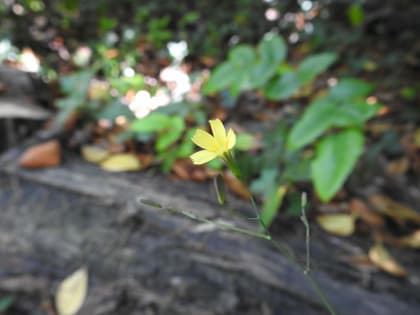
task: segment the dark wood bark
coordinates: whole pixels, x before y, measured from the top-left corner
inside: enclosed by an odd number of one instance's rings
[[[221,219],[241,226],[252,227],[253,222],[246,219],[250,210],[247,204],[232,199],[230,211],[218,206],[209,185],[177,181],[146,172],[131,174],[111,174],[69,155],[62,167],[31,171],[18,168],[15,161],[21,149],[14,149],[4,155],[0,161],[0,294],[11,294],[17,297],[16,305],[6,314],[47,314],[48,303],[59,281],[83,264],[89,268],[90,284],[88,299],[79,314],[166,314],[170,315],[241,314],[327,314],[302,273],[266,242],[230,232],[211,229],[180,215],[138,202],[139,198],[153,200],[163,205],[179,208],[213,220]],[[399,258],[409,269],[410,276],[405,279],[398,279],[370,269],[359,269],[347,263],[348,257],[362,254],[372,243],[356,238],[344,239],[327,235],[314,227],[312,243],[314,275],[341,315],[394,314],[416,315],[420,309],[418,255],[403,251]],[[275,237],[287,243],[300,258],[304,252],[303,228],[295,222]]]

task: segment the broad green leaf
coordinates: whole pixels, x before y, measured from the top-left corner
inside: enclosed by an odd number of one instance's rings
[[[85,299],[87,293],[88,283],[88,276],[86,268],[80,268],[61,282],[57,290],[55,301],[57,311],[58,315],[73,315],[77,313],[80,309]]]
[[[340,105],[335,109],[335,113],[334,126],[341,127],[347,127],[361,125],[370,118],[378,111],[380,106],[377,104],[369,104],[364,100],[360,100],[356,101],[351,101],[342,105]]]
[[[123,95],[124,94],[130,89],[139,90],[143,89],[145,86],[144,79],[142,75],[137,74],[132,77],[124,77],[114,78],[110,80],[111,87],[117,89],[119,93]]]
[[[262,209],[261,220],[265,227],[269,227],[276,216],[278,212],[278,210],[282,203],[284,197],[287,190],[287,186],[280,186],[279,188],[272,190],[268,197],[265,201],[262,207]]]
[[[301,84],[297,75],[293,72],[287,72],[282,75],[273,81],[269,83],[264,92],[267,98],[271,100],[278,100],[285,99],[293,95],[299,88]]]
[[[364,20],[364,12],[362,7],[360,3],[354,3],[352,4],[351,4],[347,11],[347,15],[352,26],[357,27],[363,24]]]
[[[293,127],[287,140],[287,148],[291,150],[299,149],[308,144],[314,140],[331,127],[334,122],[334,117],[333,113],[336,107],[327,99],[323,98],[312,103],[306,110],[302,116]]]
[[[312,171],[312,178],[314,182],[315,188],[321,200],[325,202],[329,201],[342,186],[350,173],[362,152],[364,140],[363,134],[359,130],[353,129],[348,129],[337,134],[328,136],[324,138],[317,144],[316,151],[316,156],[311,165]]]
[[[264,87],[265,84],[274,76],[277,71],[277,67],[273,66],[271,63],[260,60],[260,61],[253,65],[251,69],[249,75],[254,89],[255,88],[259,88]]]
[[[72,97],[76,97],[85,98],[87,94],[89,87],[90,81],[93,77],[93,72],[89,70],[86,70],[78,72],[72,74],[61,77],[59,81],[61,90],[65,93],[72,96]]]
[[[159,136],[156,142],[156,150],[159,152],[163,151],[169,147],[169,146],[175,142],[181,137],[183,132],[185,128],[185,123],[183,119],[175,116],[171,118],[170,125],[167,130],[164,130]]]
[[[226,88],[237,80],[241,78],[241,71],[236,68],[231,62],[225,61],[215,68],[212,73],[209,79],[204,86],[203,91],[205,94],[209,94],[220,91],[222,89]]]
[[[249,150],[253,146],[255,139],[255,138],[252,134],[246,133],[242,133],[237,135],[236,143],[235,145],[235,149],[244,151]]]
[[[325,71],[337,58],[337,54],[329,52],[331,53],[323,53],[315,55],[311,55],[301,62],[298,68],[298,75],[299,79],[302,84],[309,82],[315,78],[318,75]]]
[[[229,51],[229,62],[237,67],[243,68],[242,69],[242,70],[247,67],[249,67],[254,63],[256,59],[256,55],[254,50],[252,46],[248,45],[239,45]]]
[[[0,313],[4,312],[5,311],[11,306],[12,306],[15,300],[16,299],[12,296],[5,296],[0,298]]]
[[[277,34],[273,33],[267,33],[264,37],[260,43],[258,47],[260,58],[265,64],[271,64],[274,68],[281,62],[285,59],[287,52],[287,47],[286,43],[282,37]]]
[[[135,118],[133,112],[128,108],[129,107],[124,105],[118,100],[113,101],[115,102],[110,103],[101,110],[97,111],[94,112],[96,118],[100,119],[104,119],[113,120],[119,116],[123,116],[129,118],[127,119],[131,120]]]
[[[133,121],[131,128],[132,131],[140,133],[149,133],[158,131],[168,127],[171,123],[171,119],[169,116],[159,113],[152,113],[147,116],[143,118]]]
[[[329,92],[329,96],[333,99],[342,103],[348,102],[353,99],[366,96],[372,91],[373,87],[372,85],[363,81],[355,79],[349,78],[339,80],[338,84],[332,87]]]
[[[278,174],[278,168],[267,168],[263,169],[259,177],[253,181],[252,180],[251,186],[250,188],[252,192],[260,194],[266,196],[276,187],[276,181]]]
[[[300,159],[287,163],[284,170],[281,175],[281,178],[287,180],[294,182],[302,181],[306,181],[310,180],[311,176],[311,173],[310,162],[311,161],[300,158]]]

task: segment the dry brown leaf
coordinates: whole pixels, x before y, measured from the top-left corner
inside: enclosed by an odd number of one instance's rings
[[[136,155],[128,153],[123,153],[121,154],[116,154],[111,156],[100,164],[102,168],[108,171],[119,172],[140,170],[141,168],[141,164],[139,160]]]
[[[399,239],[398,242],[399,244],[410,247],[415,248],[420,248],[420,230],[418,230],[413,233],[412,234]]]
[[[409,221],[414,222],[420,225],[420,214],[409,208],[383,195],[377,194],[369,197],[370,203],[380,212],[388,216],[398,223],[402,225]]]
[[[142,153],[137,155],[141,165],[141,169],[145,169],[151,165],[153,163],[154,159],[154,155],[145,153]]]
[[[20,167],[29,168],[40,168],[58,166],[61,162],[61,148],[60,144],[57,140],[53,140],[41,144],[35,145],[31,147],[24,151],[20,158],[18,163]]]
[[[97,146],[89,145],[85,145],[81,147],[81,149],[82,157],[87,161],[93,163],[99,163],[108,157],[109,157],[110,153],[105,149]]]
[[[376,213],[369,208],[362,200],[355,198],[354,197],[351,201],[349,206],[351,213],[357,216],[363,221],[368,224],[374,227],[382,227],[384,224],[384,220],[382,216]]]
[[[405,270],[389,253],[381,243],[378,243],[372,247],[369,251],[368,255],[370,259],[377,267],[390,274],[397,276],[403,277],[407,274]]]
[[[420,128],[417,128],[415,132],[414,131],[413,139],[414,145],[417,147],[415,148],[420,148]]]
[[[353,234],[355,230],[355,222],[357,217],[351,214],[325,214],[323,215],[319,215],[316,219],[318,223],[323,229],[332,234],[340,236],[349,236]]]
[[[387,164],[386,171],[388,175],[392,176],[405,174],[409,168],[410,167],[410,163],[408,159],[409,158],[404,157],[403,158],[396,160],[392,161]]]
[[[250,196],[250,194],[246,186],[231,173],[231,172],[228,171],[223,174],[223,176],[226,184],[229,189],[234,193],[242,198],[246,200],[249,200]]]
[[[80,309],[85,299],[87,294],[88,284],[88,274],[86,268],[80,268],[61,282],[58,288],[55,300],[57,309],[58,315],[73,315],[77,313]]]

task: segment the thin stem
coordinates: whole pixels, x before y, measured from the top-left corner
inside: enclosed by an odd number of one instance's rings
[[[171,208],[167,207],[169,208],[163,208],[165,209],[185,216],[191,219],[199,222],[211,224],[219,228],[224,230],[228,230],[254,237],[269,240],[270,236],[262,233],[256,232],[252,230],[242,228],[229,224],[225,223],[217,222],[204,218],[198,216],[190,212],[184,210],[180,210],[175,208]]]
[[[310,270],[310,255],[311,257],[310,248],[310,227],[309,223],[307,219],[306,213],[307,197],[306,192],[303,192],[301,198],[301,216],[300,218],[303,223],[305,227],[306,235],[305,234],[306,246],[306,266],[304,272],[309,274]]]
[[[266,235],[265,239],[268,241],[293,264],[297,266],[308,280],[324,306],[331,315],[335,315],[337,314],[323,291],[317,282],[310,273],[310,232],[309,223],[306,216],[306,193],[302,197],[302,216],[301,218],[304,223],[306,231],[306,266],[302,267],[293,254],[286,246],[276,241],[272,238],[268,228],[263,220],[254,198],[250,192],[249,195],[249,199],[258,219],[263,230],[263,235]],[[227,163],[232,172],[236,175],[239,180],[243,180],[238,166],[232,155],[231,156]]]

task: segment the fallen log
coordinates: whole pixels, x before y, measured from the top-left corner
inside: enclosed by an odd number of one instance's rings
[[[178,214],[140,202],[144,199],[155,201],[162,205],[189,211],[201,217],[251,228],[253,223],[245,218],[250,210],[247,204],[233,200],[229,211],[217,205],[209,185],[178,181],[148,172],[129,174],[109,174],[69,153],[63,166],[48,169],[30,170],[21,169],[15,164],[22,147],[8,151],[0,160],[0,294],[16,296],[16,301],[7,314],[45,314],[51,307],[51,298],[60,280],[82,265],[88,266],[90,279],[89,294],[80,314],[180,314],[187,315],[246,314],[326,314],[318,298],[299,269],[292,265],[266,241],[216,229],[212,226],[198,223]],[[386,314],[416,315],[420,307],[419,255],[409,253],[404,261],[409,267],[409,278],[395,278],[374,270],[365,270],[351,265],[346,260],[348,256],[362,253],[366,248],[366,241],[354,238],[344,239],[325,234],[314,226],[312,244],[313,274],[338,312],[343,315]],[[275,236],[289,246],[303,261],[304,253],[304,230],[300,224],[284,227],[294,232],[281,233]]]

